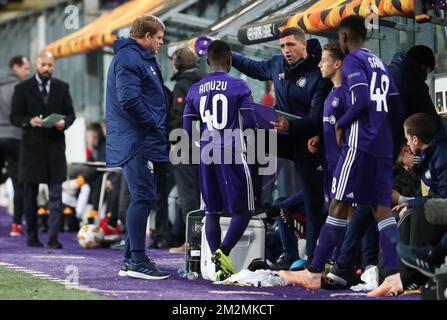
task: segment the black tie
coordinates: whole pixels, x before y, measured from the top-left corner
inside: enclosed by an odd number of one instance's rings
[[[47,86],[47,81],[42,81],[42,88],[41,93],[44,98],[46,98],[48,94],[46,86]]]

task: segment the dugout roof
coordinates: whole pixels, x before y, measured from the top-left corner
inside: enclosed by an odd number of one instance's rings
[[[52,52],[56,58],[64,57],[87,52],[98,49],[105,46],[110,46],[118,37],[118,32],[121,28],[129,26],[136,17],[142,14],[149,14],[160,15],[185,1],[179,0],[132,0],[104,14],[100,17],[79,30],[60,39],[48,45],[46,49]]]
[[[350,15],[354,15],[368,16],[372,13],[376,13],[379,17],[400,16],[405,16],[414,17],[414,3],[418,0],[322,0],[318,1],[312,0],[301,0],[292,5],[287,12],[285,9],[282,15],[275,14],[253,23],[242,26],[238,33],[238,38],[241,43],[249,45],[249,44],[260,43],[278,39],[280,32],[289,27],[301,27],[306,33],[317,34],[337,28],[344,17]]]

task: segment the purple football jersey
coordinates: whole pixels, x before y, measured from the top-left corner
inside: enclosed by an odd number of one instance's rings
[[[361,106],[369,109],[361,117],[346,127],[345,139],[349,137],[350,141],[349,146],[363,151],[377,157],[392,157],[393,153],[393,143],[390,119],[388,111],[389,96],[399,94],[397,89],[385,63],[370,51],[362,48],[354,51],[346,56],[343,63],[342,76],[342,84],[348,88],[350,92],[350,97],[347,102],[347,111],[355,105],[353,89],[358,86],[368,86],[369,98],[363,100],[369,102],[368,106]],[[350,136],[351,130],[355,130],[354,134]]]
[[[238,78],[231,76],[224,72],[213,72],[192,86],[187,95],[184,113],[184,128],[189,132],[190,120],[199,120],[201,139],[200,145],[201,153],[199,169],[201,195],[204,202],[206,213],[224,213],[245,214],[254,209],[254,196],[251,175],[251,167],[247,163],[246,156],[244,152],[245,146],[242,135],[236,136],[225,134],[238,129],[242,131],[246,128],[255,128],[257,125],[255,113],[251,97],[251,92],[246,82]],[[235,162],[231,164],[219,163],[206,163],[203,159],[203,150],[211,148],[214,153],[215,147],[225,149],[230,148]],[[204,132],[212,140],[204,139]]]
[[[210,74],[192,86],[187,95],[184,113],[184,118],[189,117],[200,121],[200,134],[206,132],[211,135],[210,140],[200,141],[201,149],[210,143],[218,144],[223,148],[234,148],[236,143],[236,150],[239,145],[236,137],[230,137],[224,134],[224,130],[233,130],[238,129],[243,130],[249,127],[253,128],[256,127],[256,118],[252,104],[251,91],[244,80],[231,76],[224,72],[215,72]]]
[[[330,169],[335,170],[339,159],[340,153],[340,149],[337,145],[336,141],[335,128],[335,124],[340,117],[344,114],[345,110],[347,90],[344,86],[337,87],[333,87],[331,91],[327,97],[324,104],[323,115],[323,136],[325,151],[325,156],[328,163]]]

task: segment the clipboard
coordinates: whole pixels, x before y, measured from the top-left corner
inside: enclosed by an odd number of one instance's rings
[[[51,114],[43,119],[43,123],[42,123],[41,127],[50,128],[54,126],[54,124],[65,118],[65,115],[54,113]]]
[[[285,118],[290,121],[291,120],[303,119],[302,118],[302,117],[297,116],[280,110],[276,109],[274,109],[276,114]]]
[[[275,114],[275,109],[272,107],[257,103],[253,102],[252,104],[255,111],[257,121],[260,127],[260,128],[267,129],[273,129],[273,125],[269,122],[273,121],[276,122],[278,121],[278,117],[276,113]]]

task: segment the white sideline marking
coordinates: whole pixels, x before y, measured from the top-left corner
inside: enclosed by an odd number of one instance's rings
[[[65,280],[57,278],[47,274],[45,274],[39,271],[30,270],[13,264],[8,263],[0,262],[0,266],[4,266],[10,269],[23,272],[31,275],[35,277],[39,278],[64,285],[69,289],[74,289],[91,292],[98,293],[121,294],[144,294],[149,293],[149,291],[127,290],[105,290],[93,288],[83,285],[72,285]],[[82,259],[85,257],[81,257]]]
[[[31,258],[38,259],[73,259],[82,260],[86,258],[83,256],[79,256],[61,255],[38,255],[36,256],[31,256]]]
[[[208,293],[223,294],[245,294],[262,295],[274,295],[273,293],[267,292],[261,292],[255,291],[257,292],[251,291],[226,291],[216,290],[212,290],[207,292],[210,292]]]
[[[366,293],[334,293],[329,295],[331,296],[329,297],[344,296],[365,296],[368,294]]]
[[[11,264],[3,262],[0,262],[0,266],[10,266]]]
[[[92,289],[93,291],[91,292],[104,293],[117,293],[115,294],[123,293],[134,294],[138,294],[149,293],[149,291],[140,291],[134,290],[136,291],[130,290],[106,290],[96,289]]]
[[[64,280],[63,280],[55,278],[56,279],[50,279],[48,280],[54,282],[64,285],[65,285],[68,283]]]

